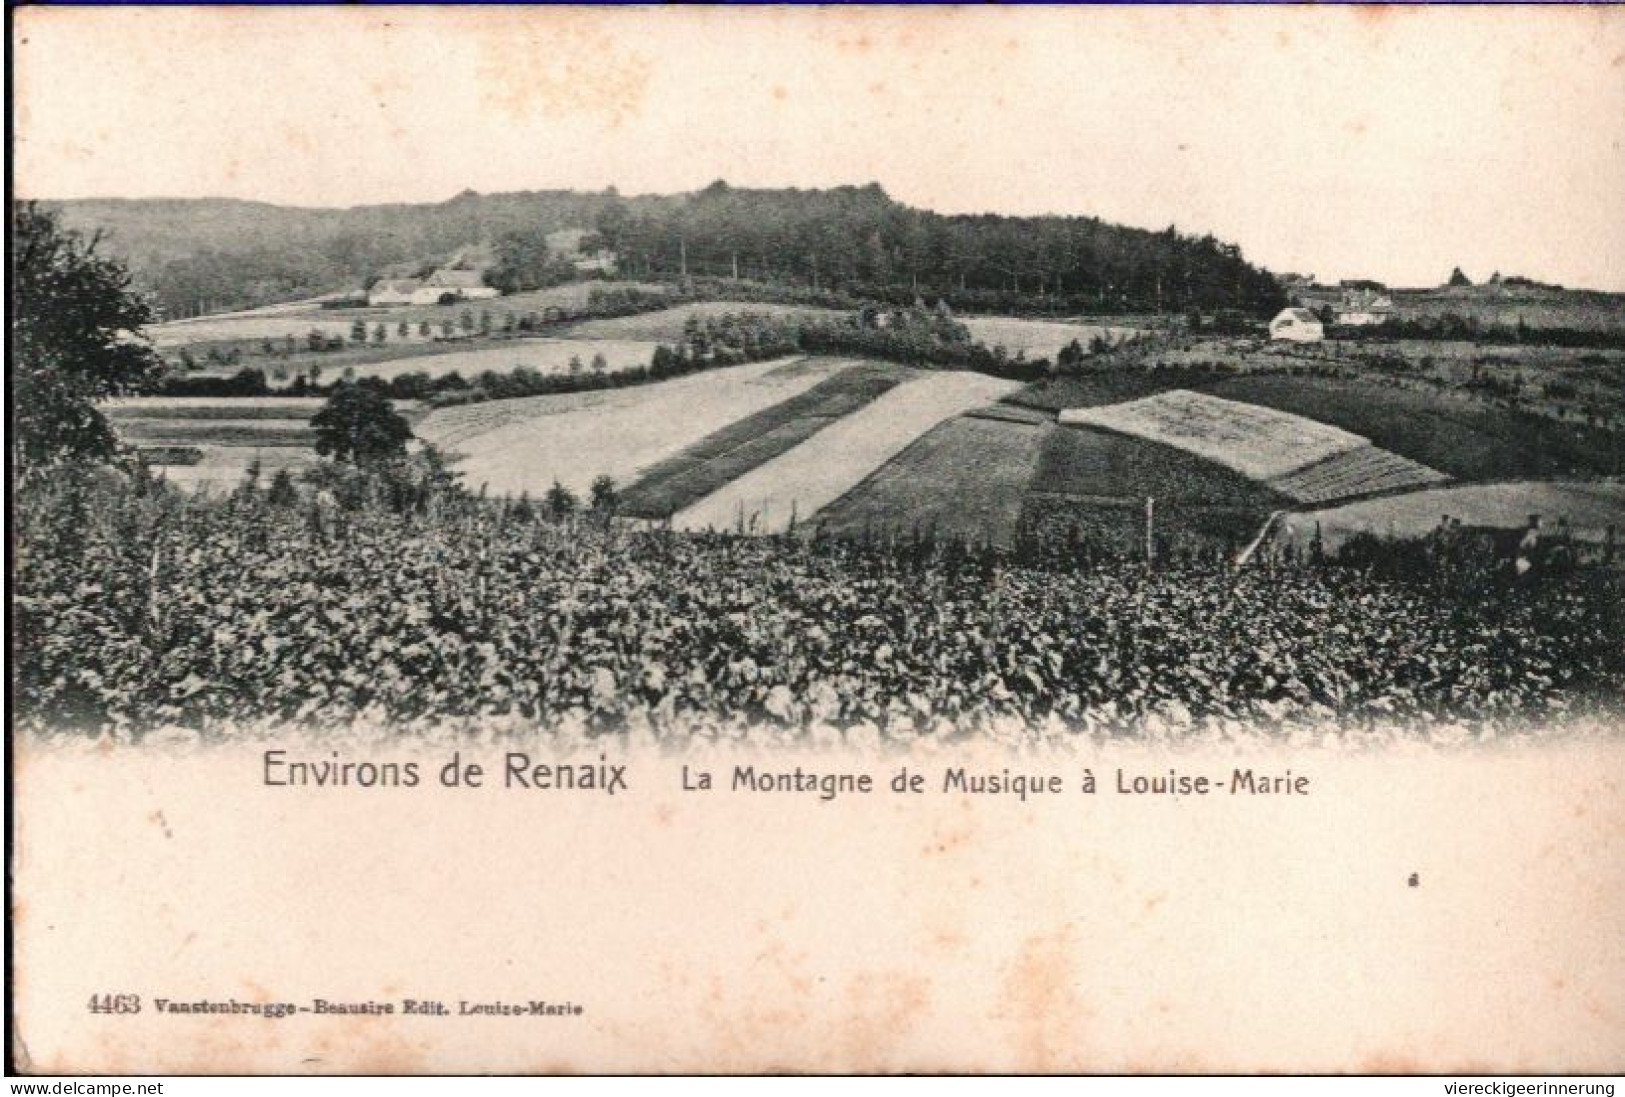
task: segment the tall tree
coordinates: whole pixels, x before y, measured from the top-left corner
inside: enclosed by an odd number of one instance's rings
[[[317,436],[315,450],[320,455],[365,466],[404,456],[407,442],[414,436],[409,423],[396,411],[387,396],[374,385],[345,382],[338,385],[322,408],[310,421]]]
[[[120,262],[97,254],[99,239],[62,228],[56,215],[30,202],[12,206],[11,366],[13,382],[12,452],[19,472],[68,462],[105,461],[117,454],[116,438],[96,404],[109,397],[140,391],[162,374],[162,362],[140,338],[143,327],[154,319],[150,305],[131,290],[129,274]]]
[[[566,281],[575,273],[569,261],[550,253],[546,227],[533,226],[508,231],[497,240],[494,247],[495,263],[486,273],[486,282],[506,294],[536,289]]]

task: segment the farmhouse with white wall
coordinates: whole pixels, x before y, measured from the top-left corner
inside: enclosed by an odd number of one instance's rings
[[[1307,308],[1294,307],[1284,309],[1272,320],[1269,326],[1271,338],[1305,343],[1322,341],[1325,336],[1324,327],[1319,318]]]
[[[375,283],[368,292],[368,304],[373,306],[437,304],[447,294],[459,300],[489,299],[500,296],[498,289],[484,285],[482,273],[478,270],[442,268],[423,279],[400,278],[382,279]]]

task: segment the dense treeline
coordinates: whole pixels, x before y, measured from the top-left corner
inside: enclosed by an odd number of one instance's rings
[[[719,181],[682,203],[650,208],[612,201],[595,222],[603,242],[620,254],[623,271],[635,276],[666,277],[690,273],[842,289],[865,298],[896,301],[903,294],[945,298],[957,308],[983,311],[1132,312],[1235,307],[1261,312],[1280,305],[1282,298],[1274,276],[1245,262],[1238,247],[1208,237],[1126,228],[1088,217],[945,216],[900,205],[876,185],[816,191],[739,189]]]
[[[681,343],[665,356],[657,349],[654,365],[657,377],[662,357],[678,362],[695,359],[731,364],[796,352],[852,355],[926,368],[969,370],[1014,380],[1033,381],[1052,372],[1052,364],[1045,358],[1028,359],[1020,352],[1013,356],[1001,347],[989,347],[975,340],[968,329],[944,309],[909,308],[896,310],[866,309],[852,316],[832,317],[744,313],[702,318],[691,315]],[[1074,365],[1081,360],[1084,350],[1076,345],[1064,353]]]
[[[961,310],[1018,313],[1181,311],[1190,306],[1265,311],[1281,303],[1280,289],[1268,273],[1245,262],[1238,248],[1210,237],[1118,227],[1090,217],[944,216],[898,204],[876,185],[818,190],[746,190],[719,182],[694,195],[621,197],[614,192],[547,191],[483,196],[469,192],[437,204],[303,210],[225,200],[82,201],[59,204],[70,227],[107,228],[108,242],[169,318],[306,297],[360,287],[390,266],[435,262],[474,244],[498,257],[497,279],[514,288],[549,282],[549,257],[537,247],[541,234],[565,228],[595,228],[599,242],[620,253],[623,274],[653,278],[700,276],[804,287],[816,294],[904,303],[918,294],[945,298]]]
[[[484,196],[469,191],[443,203],[364,206],[347,209],[304,209],[230,200],[92,200],[55,203],[68,227],[106,231],[105,248],[125,260],[136,280],[168,319],[298,299],[364,286],[387,268],[402,264],[433,264],[470,245],[488,245],[500,263],[506,258],[511,237],[589,225],[615,199],[612,192],[537,191]],[[669,199],[631,199],[634,208],[660,205]]]

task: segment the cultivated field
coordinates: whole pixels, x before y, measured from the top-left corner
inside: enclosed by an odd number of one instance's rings
[[[1029,535],[1052,542],[1066,542],[1075,532],[1133,553],[1143,546],[1146,498],[1153,498],[1156,535],[1171,547],[1190,549],[1238,547],[1256,532],[1270,512],[1291,502],[1270,487],[1182,449],[1127,435],[1072,425],[1054,429],[1046,437],[1041,457],[1022,504],[1021,526]]]
[[[989,731],[1012,750],[1048,739],[1110,743],[1132,735],[1244,744],[1274,733],[1278,742],[1464,741],[1463,719],[1479,739],[1540,726],[1618,724],[1625,667],[1624,576],[1596,576],[1525,588],[1458,591],[1384,579],[1357,567],[1233,569],[1216,559],[1148,569],[1106,559],[1062,569],[927,556],[825,540],[675,536],[588,521],[505,514],[491,502],[446,498],[429,514],[401,514],[382,504],[346,514],[342,537],[312,522],[307,508],[200,503],[177,522],[172,501],[107,478],[88,483],[40,481],[19,492],[13,606],[20,643],[11,664],[14,721],[22,733],[184,737],[205,742],[290,725],[526,738],[555,734],[596,748],[636,738],[680,744],[680,737],[836,746],[933,741],[950,750],[963,738]],[[74,551],[58,550],[69,523]]]
[[[142,397],[111,400],[104,407],[116,432],[124,442],[151,451],[156,473],[174,484],[191,489],[228,490],[240,482],[248,467],[257,462],[268,477],[281,467],[296,472],[315,463],[314,434],[308,422],[325,401],[314,398],[208,398]],[[410,418],[420,413],[418,405],[401,401],[396,407]],[[177,455],[194,452],[200,458],[194,463],[176,462]]]
[[[110,421],[122,441],[141,447],[226,447],[233,450],[250,450],[261,447],[310,447],[316,439],[308,421],[322,405],[322,400],[283,398],[182,398],[150,397],[111,401],[107,407]],[[234,453],[229,456],[243,456],[242,464],[245,468],[251,457]],[[230,464],[223,459],[213,464]]]
[[[377,377],[387,379],[410,373],[422,373],[437,377],[455,372],[470,380],[486,371],[506,373],[518,368],[531,369],[543,374],[562,374],[571,372],[571,360],[578,360],[582,372],[589,372],[595,355],[602,354],[606,361],[606,373],[649,365],[657,344],[623,340],[587,340],[539,338],[505,340],[499,345],[348,366],[357,377]]]
[[[326,401],[316,397],[242,397],[238,398],[161,396],[116,398],[105,402],[103,409],[115,423],[136,419],[310,419]]]
[[[1373,385],[1406,392],[1423,408],[1488,407],[1556,420],[1565,428],[1603,428],[1625,435],[1625,350],[1526,344],[1476,343],[1464,340],[1374,339],[1367,341],[1328,340],[1319,344],[1293,345],[1254,338],[1180,335],[1161,336],[1079,375],[1038,382],[1013,399],[1028,404],[1054,408],[1116,402],[1172,388],[1206,391],[1227,377],[1288,375],[1291,381],[1314,387],[1325,383],[1328,396],[1349,385]],[[1508,404],[1508,394],[1515,394],[1516,408]]]
[[[1185,390],[1175,390],[1121,404],[1062,410],[1060,423],[1100,427],[1182,449],[1256,479],[1269,480],[1366,443],[1366,439],[1311,419]]]
[[[154,325],[145,330],[153,346],[161,352],[201,344],[270,339],[274,343],[281,343],[291,336],[302,349],[310,332],[314,330],[330,337],[349,338],[352,322],[332,319],[332,312],[318,311],[313,313],[296,313],[269,315],[240,315],[217,318],[204,318]],[[396,327],[392,324],[387,326],[389,341],[400,341]],[[415,326],[411,330],[411,339],[417,341],[421,339]]]
[[[830,318],[848,315],[838,310],[817,307],[743,302],[711,301],[689,303],[658,311],[627,316],[589,320],[573,326],[569,332],[570,337],[585,339],[641,340],[673,344],[681,340],[688,317],[697,315],[702,318],[749,313],[778,317],[795,315],[816,318]]]
[[[1178,388],[1191,388],[1194,383],[1212,378],[1178,371],[1157,371],[1132,366],[1091,371],[1038,381],[1005,399],[1005,403],[1052,413],[1062,409],[1095,407],[1125,402]]]
[[[187,445],[272,446],[313,445],[316,435],[305,419],[172,419],[138,418],[123,421],[118,426],[118,433],[127,442],[137,445]]]
[[[1589,478],[1625,472],[1625,444],[1595,426],[1490,399],[1463,386],[1480,372],[1529,370],[1527,389],[1549,376],[1574,382],[1581,404],[1613,381],[1606,354],[1503,348],[1425,342],[1313,347],[1303,359],[1241,341],[1208,338],[1129,353],[1121,368],[1093,370],[1028,385],[853,359],[817,358],[740,366],[624,389],[495,401],[438,410],[403,405],[420,436],[446,450],[471,485],[499,494],[543,494],[556,480],[583,496],[599,474],[616,480],[622,514],[691,528],[784,530],[791,522],[839,536],[936,536],[1008,547],[1028,536],[1049,544],[1078,540],[1143,551],[1145,498],[1155,498],[1155,532],[1161,551],[1234,549],[1249,541],[1272,512],[1310,509],[1324,520],[1351,498],[1396,505],[1400,510],[1351,510],[1347,523],[1386,522],[1412,500],[1437,521],[1430,491],[1450,481],[1491,481],[1510,514],[1542,509],[1516,480]],[[321,399],[160,399],[112,401],[109,412],[124,439],[152,450],[177,483],[231,485],[258,453],[266,470],[311,461],[308,423]],[[401,346],[360,350],[355,376],[459,373],[466,378],[523,367],[555,375],[602,352],[610,370],[648,363],[656,343],[637,340],[526,337],[458,349]],[[811,310],[714,302],[579,326],[575,334],[622,331],[678,337],[689,313]],[[1418,377],[1395,371],[1392,361],[1415,357]],[[1284,536],[1304,526],[1288,514]]]
[[[918,437],[945,420],[1013,391],[1017,383],[968,372],[929,372],[905,382],[868,405],[831,424],[800,445],[758,467],[674,516],[673,525],[683,529],[733,529],[741,525],[762,532],[784,531],[793,518],[803,522],[892,459]]]
[[[994,316],[963,316],[955,318],[967,327],[976,341],[988,346],[1003,346],[1013,355],[1020,351],[1029,359],[1046,358],[1053,361],[1061,349],[1075,339],[1087,353],[1092,338],[1103,335],[1116,340],[1132,334],[1132,329],[1065,322]]]
[[[1155,496],[1160,503],[1174,501],[1261,509],[1265,513],[1281,505],[1283,499],[1266,484],[1180,448],[1114,432],[1076,426],[1062,426],[1053,431],[1046,440],[1043,456],[1031,486],[1035,492],[1066,495],[1078,498],[1124,498],[1143,502],[1146,496]]]
[[[418,436],[451,452],[470,487],[486,486],[494,494],[543,493],[556,481],[583,496],[598,475],[609,475],[621,487],[632,483],[644,470],[679,453],[684,447],[729,424],[804,391],[849,364],[840,360],[781,359],[714,370],[659,383],[584,393],[516,399],[434,410],[416,428]]]
[[[1204,388],[1206,393],[1315,419],[1364,437],[1377,446],[1461,480],[1478,480],[1613,475],[1625,472],[1625,437],[1574,423],[1564,423],[1461,394],[1402,386],[1376,378],[1364,380],[1263,375],[1233,377]]]
[[[390,306],[324,310],[324,314],[350,321],[357,317],[372,321],[398,322],[403,318],[414,324],[426,320],[436,325],[449,316],[455,321],[465,307],[477,315],[484,309],[500,320],[505,312],[518,318],[530,312],[544,313],[550,308],[571,312],[586,308],[594,291],[636,290],[651,294],[667,293],[671,287],[660,284],[625,281],[584,281],[483,300],[462,301],[449,305]]]
[[[1035,471],[1051,425],[966,414],[945,421],[916,440],[893,459],[823,510],[804,527],[843,537],[934,536],[1008,548],[1016,537],[1024,492]]]
[[[914,372],[900,366],[855,363],[812,388],[723,428],[685,448],[681,453],[650,468],[620,496],[620,512],[633,517],[665,518],[705,497],[746,472],[791,449],[842,416],[848,415],[891,389]]]
[[[319,459],[309,446],[288,447],[270,446],[202,446],[202,459],[196,464],[161,465],[153,470],[155,475],[175,485],[189,490],[219,493],[229,492],[242,483],[248,468],[256,462],[262,467],[262,485],[279,470],[286,469],[295,476],[316,464]]]
[[[370,330],[378,323],[385,324],[389,341],[417,342],[440,336],[443,321],[457,322],[464,308],[478,316],[482,310],[490,313],[499,326],[505,313],[518,318],[530,312],[544,313],[549,308],[570,311],[585,309],[593,290],[635,289],[649,293],[665,293],[667,286],[630,282],[582,282],[486,300],[460,301],[454,304],[331,309],[321,307],[319,300],[150,325],[145,332],[156,348],[167,351],[190,345],[269,339],[277,343],[291,336],[302,343],[312,329],[347,338],[354,320],[362,319]],[[431,324],[431,336],[420,336],[419,325],[426,321]],[[403,339],[397,332],[402,320],[408,323],[409,335]]]
[[[271,317],[298,314],[309,315],[321,308],[324,302],[342,295],[327,295],[294,301],[277,303],[220,313],[216,313],[164,322],[161,326],[178,328],[186,325],[213,323],[217,321],[251,317]]]
[[[1271,480],[1270,486],[1299,503],[1317,503],[1358,496],[1392,492],[1438,483],[1447,479],[1443,474],[1411,460],[1370,445],[1365,445],[1333,456]]]
[[[1526,481],[1452,486],[1419,491],[1283,516],[1279,536],[1306,545],[1318,526],[1327,549],[1332,551],[1352,534],[1363,531],[1385,536],[1420,537],[1435,529],[1446,514],[1466,525],[1508,529],[1524,528],[1531,515],[1540,515],[1545,530],[1550,531],[1564,518],[1574,536],[1589,540],[1603,540],[1610,525],[1618,529],[1625,548],[1625,484]]]
[[[1551,290],[1534,287],[1486,286],[1446,287],[1425,291],[1403,290],[1393,293],[1397,314],[1407,320],[1459,316],[1487,327],[1515,328],[1521,323],[1531,330],[1550,328],[1625,333],[1625,295],[1586,291]]]

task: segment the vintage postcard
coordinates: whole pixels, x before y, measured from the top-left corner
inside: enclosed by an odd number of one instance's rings
[[[860,1073],[1609,1073],[1625,1067],[1625,11],[1600,7],[123,7],[14,10],[8,352],[10,1069],[23,1074]]]

